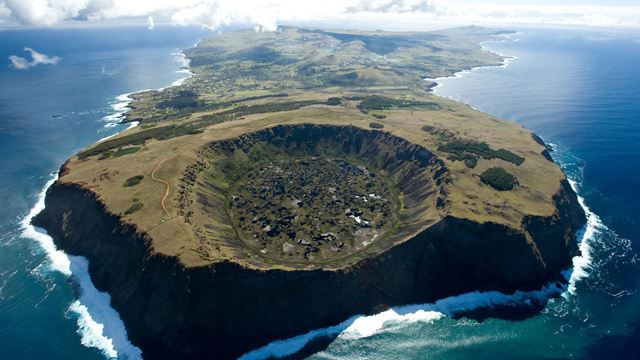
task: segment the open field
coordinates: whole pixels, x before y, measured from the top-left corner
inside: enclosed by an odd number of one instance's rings
[[[404,242],[447,215],[482,223],[492,222],[520,229],[525,216],[551,216],[556,209],[552,198],[558,191],[565,174],[542,154],[546,149],[518,124],[501,121],[462,104],[431,95],[427,79],[474,66],[498,64],[499,56],[480,50],[477,42],[499,32],[478,28],[470,28],[430,33],[337,32],[284,28],[274,33],[238,32],[211,37],[185,53],[192,61],[193,76],[183,86],[139,94],[128,117],[141,125],[82,151],[66,163],[67,172],[58,181],[77,183],[93,190],[109,209],[151,236],[155,252],[178,256],[186,266],[199,266],[218,261],[233,261],[256,268],[340,268]],[[287,192],[303,198],[308,190],[323,202],[303,210],[288,205],[293,199],[278,193],[260,199],[258,189],[306,174],[295,161],[306,158],[315,168],[305,175],[314,186],[292,182]],[[388,204],[359,210],[345,200],[368,187],[385,194]],[[512,190],[500,191],[484,183],[479,175],[496,166],[518,179]],[[381,181],[374,184],[353,172],[356,166],[364,166]],[[310,157],[346,160],[346,167],[326,167]],[[320,212],[331,203],[337,208],[304,223],[294,220]],[[272,214],[249,225],[248,213]],[[334,176],[351,185],[337,191]],[[275,175],[264,170],[276,165],[285,175]],[[364,227],[355,217],[383,225]],[[236,197],[249,205],[232,210]],[[300,238],[282,235],[293,232],[307,234]],[[371,129],[371,122],[382,124],[382,129]],[[136,182],[134,186],[122,186],[127,180]],[[276,222],[286,231],[274,231]],[[290,216],[286,225],[277,222]]]

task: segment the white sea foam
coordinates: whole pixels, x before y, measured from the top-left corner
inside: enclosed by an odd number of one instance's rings
[[[31,225],[31,219],[45,208],[45,202],[46,190],[56,181],[58,177],[56,173],[48,182],[38,196],[38,199],[36,203],[25,218],[21,221],[22,233],[23,237],[35,240],[45,252],[49,261],[47,265],[51,270],[57,271],[65,275],[70,276],[71,274],[71,266],[68,256],[62,251],[57,249],[52,239],[44,230]]]
[[[69,310],[77,314],[79,327],[78,331],[82,338],[82,343],[87,346],[92,346],[100,349],[108,357],[134,360],[142,358],[141,350],[129,342],[124,324],[119,315],[110,305],[110,297],[108,293],[98,291],[91,281],[88,268],[89,264],[86,258],[79,256],[70,256],[72,273],[80,288],[80,298],[71,305]]]
[[[58,177],[56,173],[47,183],[39,195],[35,205],[21,222],[23,237],[35,240],[48,256],[46,262],[37,266],[38,272],[55,271],[69,277],[80,286],[80,299],[73,302],[67,310],[77,315],[78,333],[81,337],[81,342],[84,346],[98,348],[107,358],[114,358],[119,357],[129,359],[141,359],[141,351],[128,341],[125,328],[116,311],[110,307],[110,299],[107,294],[99,292],[93,285],[89,277],[87,260],[81,257],[69,256],[55,246],[53,240],[44,230],[31,225],[31,219],[45,208],[45,201],[46,191]],[[108,324],[106,328],[104,324]]]
[[[462,70],[454,73],[450,76],[446,76],[434,78],[424,78],[423,80],[437,83],[432,89],[435,94],[438,89],[442,87],[441,79],[462,78],[474,72],[490,68],[501,67],[505,68],[511,65],[519,57],[503,54],[485,47],[487,43],[496,42],[502,42],[511,41],[516,42],[520,39],[515,37],[518,33],[514,34],[507,34],[498,36],[498,39],[487,40],[479,43],[480,47],[485,51],[491,52],[502,57],[502,62],[498,65],[490,65],[474,67],[470,69]],[[442,96],[446,98],[453,99],[453,97],[447,96]],[[469,106],[475,110],[480,110],[472,106]]]
[[[185,81],[195,74],[189,70],[191,60],[182,52],[177,52],[172,54],[175,58],[177,62],[181,65],[181,69],[176,71],[176,73],[181,74],[185,74],[186,76],[182,78],[175,80],[170,86],[179,86],[183,85]],[[197,46],[197,42],[195,46]]]
[[[31,219],[45,208],[45,198],[47,189],[57,180],[58,176],[56,173],[47,183],[39,195],[35,205],[21,222],[23,236],[35,240],[45,252],[47,256],[47,262],[36,266],[38,273],[42,269],[59,272],[69,277],[80,286],[80,298],[71,304],[68,311],[77,316],[78,330],[83,345],[99,349],[108,358],[141,359],[141,350],[129,342],[124,324],[119,315],[110,305],[110,295],[97,290],[91,281],[88,270],[88,262],[86,258],[77,256],[69,256],[55,246],[53,240],[44,230],[31,225]],[[127,93],[117,96],[111,106],[114,113],[102,118],[106,123],[104,128],[111,128],[121,124],[133,100],[130,95],[147,91],[163,91],[166,87],[156,89],[146,89],[131,93]],[[180,86],[193,74],[188,68],[190,60],[182,52],[173,54],[182,67],[176,72],[187,75],[173,82],[170,86]],[[137,126],[139,122],[131,122],[127,130]],[[118,134],[116,133],[98,140],[103,141]]]
[[[578,235],[578,244],[580,255],[573,257],[573,267],[569,270],[568,277],[568,290],[563,296],[567,296],[575,294],[576,290],[576,283],[580,280],[588,276],[592,261],[591,254],[591,241],[604,226],[598,216],[587,207],[582,197],[578,195],[578,200],[586,215],[587,223]],[[579,193],[578,185],[576,181],[569,179],[569,183],[576,194]]]
[[[94,321],[89,313],[88,308],[76,299],[69,307],[69,311],[74,313],[77,317],[78,330],[77,331],[81,338],[81,342],[84,346],[96,348],[100,349],[107,358],[117,358],[118,354],[113,345],[113,341],[105,336],[104,336],[103,331],[104,325],[98,323]]]
[[[111,105],[111,109],[115,112],[101,118],[105,123],[106,121],[105,128],[112,128],[122,124],[122,122],[125,118],[126,113],[130,110],[129,105],[134,101],[131,95],[148,91],[162,91],[170,87],[183,85],[185,81],[195,74],[189,70],[190,61],[183,52],[175,52],[170,55],[173,55],[176,62],[180,64],[180,69],[174,72],[178,74],[183,74],[186,75],[172,82],[170,86],[162,87],[155,89],[148,89],[140,90],[135,92],[122,94],[116,97],[114,102]],[[101,139],[98,141],[103,141],[117,134],[112,134]],[[138,125],[139,123],[135,122],[126,129],[129,129]]]
[[[501,307],[510,307],[519,308],[544,303],[547,299],[558,296],[567,288],[559,283],[550,283],[540,290],[532,291],[517,291],[512,294],[505,294],[497,291],[481,292],[472,292],[439,300],[434,303],[401,306],[392,308],[381,313],[369,316],[355,316],[335,326],[311,331],[306,334],[283,340],[273,342],[264,347],[257,349],[242,356],[240,360],[255,360],[292,355],[301,350],[312,340],[323,336],[330,337],[336,336],[348,340],[369,337],[384,330],[391,325],[399,323],[433,322],[443,318],[478,309]]]
[[[115,112],[102,118],[103,121],[106,122],[105,127],[107,128],[111,128],[121,124],[124,119],[126,113],[129,109],[128,105],[129,106],[133,100],[130,96],[133,93],[125,93],[127,94],[122,94],[116,97],[114,102],[109,106]],[[115,134],[104,138],[99,141],[101,141],[115,135]]]

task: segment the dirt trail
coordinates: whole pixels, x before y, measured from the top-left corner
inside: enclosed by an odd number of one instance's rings
[[[161,201],[161,205],[163,209],[167,215],[171,216],[171,214],[166,207],[165,202],[170,192],[170,185],[168,181],[158,178],[155,175],[156,172],[162,163],[163,163],[171,157],[168,157],[158,162],[152,171],[151,174],[152,179],[159,182],[163,183],[165,186],[165,193]]]

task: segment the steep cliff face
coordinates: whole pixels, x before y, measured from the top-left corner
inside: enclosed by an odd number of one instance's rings
[[[70,254],[81,255],[89,259],[91,276],[97,288],[111,294],[113,307],[120,313],[132,342],[143,350],[144,357],[150,359],[175,358],[233,358],[271,341],[301,334],[311,329],[334,325],[355,314],[376,312],[393,305],[428,302],[447,296],[478,290],[497,290],[508,292],[518,289],[532,289],[559,278],[559,270],[567,268],[576,252],[575,232],[584,224],[585,218],[574,193],[565,181],[555,197],[557,211],[552,217],[528,217],[523,222],[523,231],[492,223],[478,224],[462,219],[447,217],[412,239],[381,254],[340,271],[311,270],[282,271],[278,270],[256,271],[228,262],[197,268],[186,268],[177,259],[154,254],[147,236],[108,212],[93,192],[80,186],[58,182],[47,191],[46,209],[33,220],[35,225],[46,228],[59,247]]]

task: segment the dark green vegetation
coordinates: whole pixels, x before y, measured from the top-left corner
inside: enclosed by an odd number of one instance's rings
[[[127,179],[123,184],[123,187],[131,187],[137,185],[143,180],[144,176],[142,175],[137,175]]]
[[[378,95],[371,95],[363,98],[357,107],[361,112],[366,113],[371,110],[384,110],[398,108],[417,107],[421,109],[436,110],[440,109],[440,105],[434,102],[400,99],[396,99]]]
[[[125,212],[126,215],[129,215],[134,213],[142,209],[143,205],[142,203],[138,202],[133,202],[133,203]]]
[[[516,165],[521,165],[525,159],[505,149],[494,150],[487,143],[470,140],[455,139],[446,143],[439,145],[438,150],[444,152],[452,154],[449,158],[450,160],[459,161],[464,161],[468,167],[473,168],[477,163],[477,156],[487,159],[501,159],[512,163]]]
[[[124,148],[120,148],[114,151],[112,150],[120,146],[116,146],[112,148],[107,149],[109,150],[107,151],[101,152],[101,156],[100,156],[99,160],[103,160],[107,159],[111,157],[119,157],[135,153],[141,149],[141,147],[137,146],[130,147]]]
[[[139,151],[141,147],[137,146],[117,150],[116,152],[109,152],[113,149],[129,145],[140,145],[151,139],[164,140],[180,136],[197,134],[202,132],[204,128],[223,122],[237,119],[247,115],[265,113],[287,111],[299,109],[306,106],[317,104],[321,104],[323,102],[312,100],[304,100],[302,101],[276,102],[272,103],[252,105],[242,105],[223,111],[211,114],[201,116],[198,120],[180,125],[172,125],[145,129],[135,132],[128,135],[106,140],[78,154],[80,159],[85,159],[92,156],[98,155],[102,155],[101,158],[107,158],[110,156],[120,156]]]
[[[171,97],[160,97],[157,108],[164,110],[173,110],[178,112],[147,120],[146,122],[156,121],[160,121],[197,111],[210,111],[222,109],[241,103],[252,101],[273,98],[275,99],[289,96],[285,93],[281,93],[252,96],[229,100],[216,102],[209,102],[200,100],[198,94],[191,90],[181,90],[183,89],[171,90],[168,89],[167,92],[171,93]],[[155,92],[151,96],[160,96],[161,93]]]
[[[375,122],[371,122],[369,125],[370,128],[375,129],[380,129],[384,128],[384,125],[380,123]]]
[[[342,103],[342,99],[339,97],[331,97],[329,98],[328,98],[325,104],[327,105],[334,106],[341,105]]]
[[[486,184],[491,186],[497,190],[502,191],[512,190],[517,183],[517,178],[502,168],[498,167],[492,167],[483,172],[480,176],[481,180]]]
[[[421,127],[421,130],[432,134],[436,136],[437,140],[442,141],[449,141],[454,139],[455,135],[448,130],[446,129],[441,129],[431,125],[425,125]]]
[[[137,146],[132,146],[134,147],[121,148],[114,152],[112,156],[114,157],[118,157],[126,155],[135,153],[141,149],[141,147]]]

